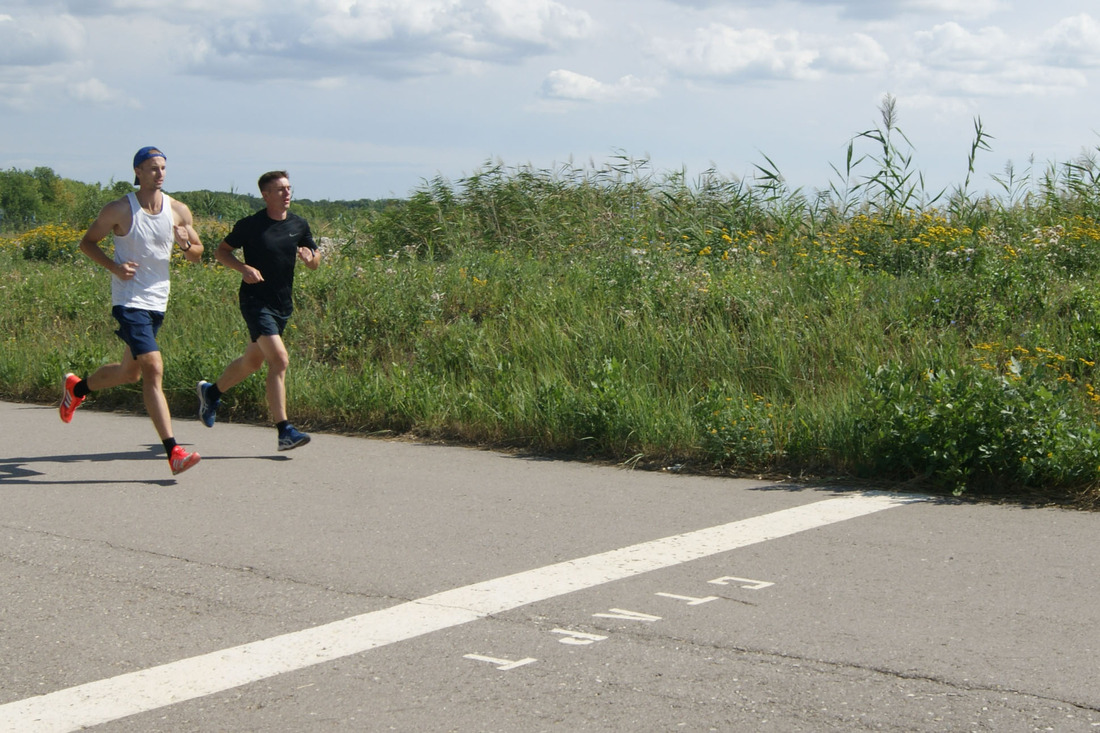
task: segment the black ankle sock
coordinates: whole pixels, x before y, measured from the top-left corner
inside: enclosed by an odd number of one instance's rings
[[[87,379],[83,379],[73,387],[73,393],[77,398],[86,397],[91,391],[88,386]]]
[[[168,438],[163,440],[162,443],[166,452],[170,459],[173,448],[177,445],[177,441],[173,438]]]
[[[219,390],[215,383],[210,383],[207,388],[206,393],[208,400],[212,402],[219,400],[223,393]]]
[[[281,435],[289,424],[290,424],[288,420],[284,420],[277,423],[276,427],[280,435]]]

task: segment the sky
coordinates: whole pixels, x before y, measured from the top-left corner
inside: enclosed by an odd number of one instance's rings
[[[167,191],[200,190],[253,192],[261,172],[287,169],[298,197],[316,200],[403,198],[437,177],[452,183],[496,165],[550,171],[603,168],[623,160],[648,161],[644,169],[657,176],[683,173],[689,185],[710,171],[727,179],[752,179],[762,168],[779,172],[790,187],[819,191],[839,182],[853,140],[856,158],[877,149],[858,134],[882,126],[880,110],[885,94],[896,99],[898,145],[912,153],[911,169],[923,175],[928,192],[963,184],[978,121],[991,150],[978,152],[971,188],[1000,192],[1010,167],[1016,180],[1076,161],[1100,147],[1100,6],[1090,0],[247,0],[0,0],[0,169],[48,167],[66,178],[106,184],[132,178],[132,154],[143,145],[157,145],[167,154]]]

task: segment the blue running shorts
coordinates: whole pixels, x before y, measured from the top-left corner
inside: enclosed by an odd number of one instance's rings
[[[119,327],[114,333],[130,348],[131,354],[135,358],[143,354],[159,351],[159,347],[156,341],[156,336],[163,322],[165,314],[161,312],[115,305],[112,309],[112,314],[119,323]]]

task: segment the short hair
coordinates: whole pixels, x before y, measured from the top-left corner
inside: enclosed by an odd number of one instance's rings
[[[280,171],[270,171],[261,175],[258,181],[258,185],[261,192],[264,191],[268,183],[281,178],[287,178],[289,181],[289,177],[286,171],[278,170]]]

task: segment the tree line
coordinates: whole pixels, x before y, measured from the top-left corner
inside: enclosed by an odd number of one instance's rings
[[[108,184],[86,183],[61,177],[48,167],[41,166],[30,170],[9,169],[0,171],[0,233],[11,233],[46,224],[66,224],[75,228],[86,228],[106,203],[135,189],[129,181],[113,181]],[[262,200],[257,196],[241,193],[201,190],[186,192],[171,192],[172,196],[188,205],[196,217],[235,220],[263,207]],[[364,199],[345,201],[314,201],[302,199],[295,201],[295,211],[309,219],[331,220],[372,211],[381,211],[401,201],[396,199]]]

